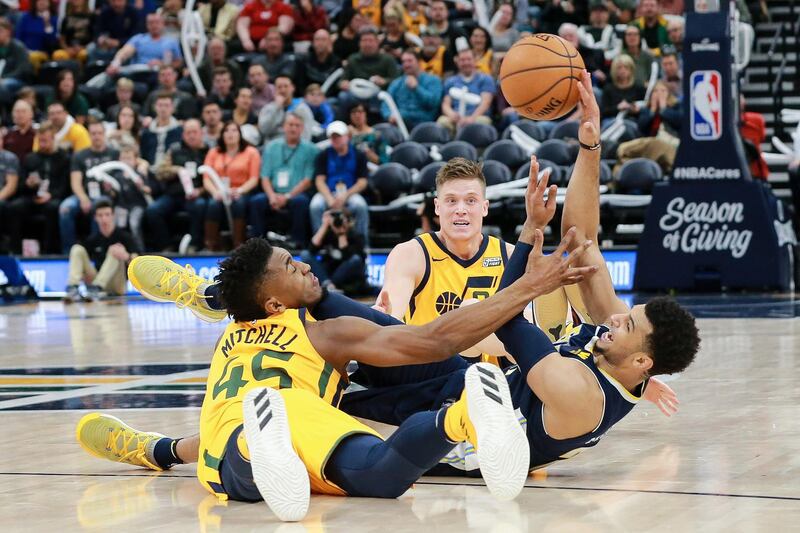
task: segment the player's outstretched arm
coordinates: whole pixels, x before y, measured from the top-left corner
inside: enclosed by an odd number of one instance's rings
[[[382,298],[388,297],[388,305],[389,314],[398,319],[402,320],[418,282],[423,277],[425,269],[425,257],[419,243],[412,239],[396,246],[392,249],[387,258],[384,273],[384,285],[375,304],[379,304]]]
[[[595,242],[580,259],[580,266],[598,266],[598,274],[578,284],[584,302],[593,322],[597,324],[605,322],[612,314],[628,312],[628,308],[616,295],[611,278],[597,243],[597,236],[599,225],[599,194],[600,150],[591,150],[587,148],[597,146],[600,141],[600,118],[599,109],[592,90],[591,78],[588,72],[584,72],[582,83],[578,85],[583,113],[579,134],[579,140],[582,145],[572,174],[569,181],[562,216],[562,235],[570,228],[574,227],[580,240],[590,239]]]
[[[352,359],[377,366],[396,366],[441,361],[469,347],[487,336],[513,317],[521,312],[530,300],[553,290],[560,285],[574,283],[593,273],[595,269],[590,267],[577,269],[572,267],[586,246],[576,248],[567,257],[563,254],[574,238],[574,232],[568,234],[554,254],[542,256],[540,242],[536,252],[530,255],[524,275],[506,290],[476,304],[452,311],[423,326],[407,326],[381,327],[365,320],[354,318],[343,318],[307,324],[310,341],[325,359],[339,367]],[[538,233],[540,241],[544,238]]]

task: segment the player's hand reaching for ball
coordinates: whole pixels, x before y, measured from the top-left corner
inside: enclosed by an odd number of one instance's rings
[[[598,270],[598,266],[577,267],[573,266],[583,253],[591,246],[592,242],[588,240],[573,249],[569,255],[565,255],[566,251],[572,247],[577,234],[576,228],[572,227],[564,236],[556,250],[551,255],[544,255],[542,249],[544,238],[542,231],[536,228],[533,233],[533,249],[529,255],[525,273],[523,277],[531,291],[540,294],[548,294],[560,286],[574,284],[580,282],[594,274]]]
[[[579,131],[579,141],[592,147],[600,141],[600,111],[592,87],[591,76],[589,72],[584,70],[582,73],[582,82],[578,84],[579,96],[582,111],[581,122],[581,127]]]
[[[526,219],[520,239],[524,242],[532,243],[533,237],[533,231],[537,229],[543,231],[552,219],[556,210],[556,201],[557,185],[548,185],[550,170],[546,169],[539,180],[540,168],[536,156],[532,154],[530,163],[529,182],[525,192]],[[547,193],[547,198],[545,201],[545,193]]]

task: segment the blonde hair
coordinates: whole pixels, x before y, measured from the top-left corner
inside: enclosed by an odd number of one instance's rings
[[[486,180],[483,171],[483,167],[482,163],[470,160],[460,157],[456,157],[451,159],[443,166],[438,170],[435,181],[437,192],[444,184],[457,179],[475,179],[479,181],[484,192],[486,187]]]
[[[634,85],[635,81],[635,64],[633,59],[628,55],[624,54],[620,54],[613,60],[610,68],[612,83],[619,88],[628,88]],[[623,86],[619,82],[617,71],[621,66],[625,66],[630,69],[631,75],[629,83]]]
[[[658,80],[655,84],[651,92],[650,97],[651,102],[656,88],[662,87],[666,90],[668,95],[667,100],[667,106],[671,107],[675,106],[678,102],[676,97],[670,90],[668,85],[662,80]],[[650,102],[647,103],[650,104]]]

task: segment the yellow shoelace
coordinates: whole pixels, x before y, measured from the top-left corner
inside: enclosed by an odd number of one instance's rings
[[[186,289],[178,294],[176,301],[176,307],[182,308],[198,304],[200,300],[206,299],[208,297],[200,294],[196,291],[200,285],[206,281],[204,279],[196,275],[191,265],[186,265],[183,270],[171,270],[163,273],[158,284],[166,288],[167,294],[170,294],[173,290],[177,291],[182,284],[186,284]]]
[[[125,428],[120,428],[119,430],[110,432],[108,441],[106,446],[115,456],[119,457],[120,462],[130,463],[131,458],[137,458],[148,464],[150,463],[146,459],[144,450],[147,439],[140,439],[135,432],[128,437]],[[137,439],[136,446],[132,451],[128,449],[133,439]],[[122,448],[116,446],[121,436],[122,438]]]

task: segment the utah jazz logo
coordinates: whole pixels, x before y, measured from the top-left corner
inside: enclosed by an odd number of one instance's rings
[[[437,298],[435,305],[436,310],[439,315],[442,315],[447,312],[451,311],[460,307],[462,300],[459,296],[452,292],[445,292],[440,294]]]

